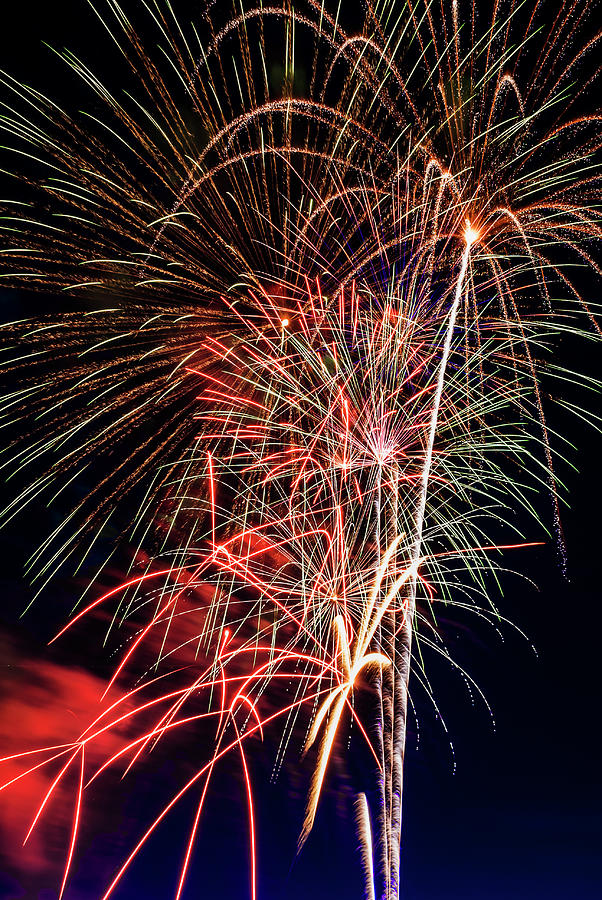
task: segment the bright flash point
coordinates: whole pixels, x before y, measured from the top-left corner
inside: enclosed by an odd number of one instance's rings
[[[289,320],[288,318],[284,318],[281,320],[281,324],[283,328],[286,328],[289,324]]]
[[[465,235],[464,233],[466,244],[470,245],[478,241],[479,237],[479,231],[472,226],[468,220],[466,222]]]

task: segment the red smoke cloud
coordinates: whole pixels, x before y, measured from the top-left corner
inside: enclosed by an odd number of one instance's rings
[[[117,685],[103,702],[102,697],[108,681],[80,667],[56,659],[39,658],[24,652],[10,634],[0,632],[0,648],[5,665],[0,671],[0,759],[0,785],[8,785],[0,793],[0,871],[11,872],[18,884],[7,894],[0,875],[0,897],[39,897],[39,890],[50,889],[54,897],[59,890],[69,846],[80,772],[79,757],[75,758],[68,772],[57,784],[28,841],[22,843],[43,800],[69,756],[62,757],[19,777],[53,753],[17,756],[25,751],[64,745],[76,741],[101,712],[126,694]],[[125,854],[126,836],[131,830],[124,818],[123,808],[136,785],[139,767],[122,787],[117,783],[132,755],[128,755],[93,786],[90,797],[85,791],[78,847],[90,843],[92,835],[105,834],[107,846],[85,855],[85,873],[78,872],[79,858],[77,850],[66,896],[70,900],[80,895],[74,883],[93,878],[95,897]],[[193,674],[206,665],[202,655],[198,656],[198,638],[210,590],[201,585],[194,593],[195,604],[182,600],[169,618],[150,631],[129,662],[121,680],[130,689],[136,685],[136,675],[147,670],[161,652],[168,656],[168,669],[184,668]],[[86,771],[88,775],[132,740],[143,734],[159,714],[156,709],[108,730],[86,745]],[[82,632],[81,646],[89,651],[97,649],[96,627],[103,636],[110,617],[110,611],[98,607],[75,628],[75,634]],[[144,699],[140,695],[123,703],[111,719],[123,714]]]
[[[19,656],[10,637],[4,636],[4,643],[16,664],[4,667],[0,682],[0,756],[7,757],[28,750],[65,744],[76,739],[98,713],[100,701],[105,685],[101,679],[79,668]],[[20,778],[21,774],[49,755],[41,753],[3,761],[0,765],[0,783],[4,785],[17,778],[0,793],[0,844],[3,867],[12,871],[29,892],[48,886],[59,886],[69,840],[77,788],[78,764],[57,784],[45,810],[24,846],[23,841],[42,801],[68,757],[63,757]],[[102,735],[92,747],[89,763],[99,762],[122,747],[127,736],[122,732],[113,730]]]

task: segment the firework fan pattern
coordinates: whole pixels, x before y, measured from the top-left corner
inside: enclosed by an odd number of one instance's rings
[[[478,11],[476,3],[384,0],[365,6],[360,21],[349,24],[344,7],[311,1],[253,6],[210,2],[189,26],[162,0],[123,4],[108,0],[95,6],[99,31],[107,33],[127,74],[127,86],[113,89],[69,51],[60,54],[94,98],[87,113],[72,114],[38,91],[3,74],[2,126],[9,149],[3,217],[2,278],[9,285],[65,293],[65,310],[5,326],[3,419],[9,423],[1,465],[13,488],[1,514],[5,525],[26,506],[59,501],[78,481],[86,485],[70,511],[32,554],[28,569],[37,596],[57,574],[80,569],[104,547],[106,558],[58,636],[89,620],[119,656],[99,706],[75,741],[12,755],[6,788],[43,768],[51,773],[48,791],[38,798],[27,839],[51,811],[53,795],[65,781],[74,786],[61,895],[68,885],[89,787],[112,771],[126,772],[185,730],[202,735],[202,759],[142,833],[104,891],[106,899],[179,801],[195,800],[175,897],[182,895],[213,773],[225,764],[242,772],[248,805],[250,896],[257,897],[257,832],[250,747],[271,755],[275,772],[302,759],[310,775],[298,846],[310,835],[335,751],[344,758],[351,731],[371,760],[355,803],[367,899],[399,898],[402,781],[411,670],[414,688],[433,699],[426,665],[431,654],[443,655],[476,693],[478,689],[448,654],[436,610],[453,605],[500,623],[492,594],[503,551],[528,545],[515,513],[537,516],[536,494],[548,492],[551,533],[563,555],[552,444],[546,425],[541,376],[574,380],[551,353],[565,331],[598,337],[595,315],[582,296],[581,269],[600,276],[600,116],[594,111],[599,37],[591,32],[594,3],[565,2],[551,18],[545,3],[502,0]],[[131,571],[107,588],[109,560],[118,548],[131,547]]]

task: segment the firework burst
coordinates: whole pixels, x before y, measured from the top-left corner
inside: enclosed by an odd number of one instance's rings
[[[96,545],[132,548],[132,569],[119,585],[84,600],[62,632],[101,612],[127,634],[99,713],[73,742],[21,753],[18,780],[47,765],[55,775],[32,820],[35,828],[59,784],[77,771],[73,820],[61,892],[71,869],[86,788],[113,767],[129,768],[182,729],[202,729],[206,757],[142,835],[103,896],[108,897],[148,839],[185,795],[198,797],[175,896],[183,890],[211,777],[223,760],[238,756],[248,801],[252,897],[256,895],[256,820],[247,749],[255,737],[277,747],[275,766],[304,749],[313,762],[300,846],[311,831],[335,746],[353,726],[374,759],[374,785],[359,794],[357,809],[367,898],[398,898],[402,781],[410,676],[433,697],[424,661],[430,650],[449,658],[437,620],[437,603],[499,619],[489,591],[502,549],[527,545],[515,518],[518,509],[535,515],[534,491],[547,488],[560,547],[557,489],[540,385],[541,372],[572,379],[548,354],[562,332],[598,327],[581,291],[576,264],[599,276],[600,117],[587,106],[596,77],[596,37],[583,40],[592,4],[565,4],[550,26],[541,3],[496,2],[491,17],[478,22],[475,4],[375,3],[351,31],[343,10],[312,2],[244,8],[227,15],[213,2],[187,31],[167,3],[121,5],[110,0],[96,13],[116,45],[132,85],[126,93],[104,84],[72,53],[60,54],[95,96],[95,113],[75,118],[47,97],[5,75],[3,117],[20,173],[5,204],[3,264],[8,282],[82,297],[80,310],[7,325],[4,369],[13,386],[3,397],[3,412],[12,430],[1,465],[17,486],[2,513],[5,524],[28,504],[54,501],[83,479],[92,486],[31,557],[30,573],[38,593],[60,570],[83,567]],[[113,732],[125,736],[105,759],[93,748]],[[367,718],[358,712],[362,691],[374,698]],[[156,59],[143,49],[156,40]],[[107,524],[118,523],[112,545]]]

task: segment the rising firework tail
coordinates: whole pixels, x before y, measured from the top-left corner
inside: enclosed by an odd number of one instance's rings
[[[540,515],[539,494],[549,496],[551,535],[563,557],[554,439],[545,420],[545,379],[572,382],[578,377],[554,359],[560,338],[571,333],[599,339],[596,311],[585,302],[583,282],[599,275],[601,116],[594,110],[599,36],[589,34],[595,3],[563,3],[552,22],[543,3],[496,2],[490,15],[467,3],[366,3],[361,21],[350,27],[344,8],[308,1],[225,10],[211,1],[188,27],[168,2],[105,3],[93,7],[128,80],[128,88],[103,82],[71,51],[58,54],[94,97],[89,112],[72,115],[47,96],[4,73],[1,127],[8,136],[7,197],[3,204],[2,279],[9,286],[64,293],[66,310],[5,325],[3,414],[9,434],[0,464],[14,488],[0,515],[6,526],[25,508],[50,503],[61,509],[78,484],[85,485],[72,507],[32,555],[27,568],[37,595],[61,572],[96,570],[58,639],[85,620],[122,647],[96,716],[75,740],[18,754],[23,769],[3,787],[42,769],[51,773],[26,839],[48,811],[53,795],[68,778],[76,788],[61,891],[65,891],[77,846],[86,790],[111,769],[128,770],[183,731],[203,734],[204,758],[146,829],[103,895],[108,899],[147,842],[184,797],[195,799],[175,897],[183,893],[202,814],[216,768],[237,764],[244,785],[249,825],[251,897],[257,897],[257,822],[249,748],[259,741],[275,756],[274,772],[305,755],[312,769],[298,846],[310,835],[334,753],[353,728],[370,757],[371,783],[358,790],[355,807],[366,898],[399,898],[402,791],[410,680],[436,704],[426,665],[430,654],[443,656],[477,695],[480,690],[447,650],[438,610],[455,606],[495,625],[505,621],[491,596],[506,552],[535,544],[521,529]],[[131,569],[116,587],[101,589],[116,548],[131,548]],[[108,733],[116,735],[109,754],[101,753]]]

